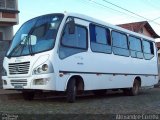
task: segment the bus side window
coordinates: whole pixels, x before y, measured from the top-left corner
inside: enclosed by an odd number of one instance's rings
[[[110,30],[108,28],[100,27],[96,25],[90,24],[90,36],[91,46],[91,50],[94,52],[106,53],[110,53],[112,52],[111,49],[111,45],[110,34]]]
[[[124,34],[116,31],[112,31],[112,42],[113,52],[115,55],[126,56],[128,57],[130,54],[129,52],[127,39],[127,35]]]
[[[143,43],[143,45],[144,58],[147,60],[152,59],[154,56],[154,48],[153,43],[146,40],[143,40],[142,45]]]
[[[129,46],[131,54],[131,57],[136,58],[144,59],[143,58],[143,56],[141,44],[141,40],[138,38],[131,36],[129,36]]]
[[[67,23],[63,32],[63,34],[61,40],[60,50],[59,55],[61,59],[63,59],[74,54],[86,51],[88,46],[87,44],[88,40],[87,42],[88,37],[87,35],[87,31],[86,27],[78,25],[76,25],[75,29],[75,33],[73,34],[69,34],[69,31]]]

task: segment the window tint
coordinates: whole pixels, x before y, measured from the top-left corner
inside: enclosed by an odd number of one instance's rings
[[[111,47],[110,42],[111,44],[110,39],[110,30],[106,28],[97,26],[92,24],[90,26],[90,31],[91,47],[92,51],[97,52],[107,53],[111,53]]]
[[[145,59],[151,59],[154,55],[154,50],[153,43],[145,40],[141,43],[143,43],[143,50]]]
[[[66,25],[63,36],[62,37],[62,44],[67,47],[70,47],[82,49],[86,49],[87,47],[87,31],[85,27],[80,26],[76,25],[75,32],[75,34],[69,34],[69,32],[68,25]]]
[[[69,31],[68,26],[67,24],[63,32],[63,34],[61,40],[61,42],[59,52],[59,56],[62,60],[63,59],[74,54],[80,53],[81,52],[85,52],[87,49],[87,37],[88,39],[87,33],[87,29],[85,27],[78,25],[76,25],[75,32],[74,34],[69,34]]]
[[[96,26],[95,28],[96,36],[96,42],[102,44],[107,44],[107,39],[106,32],[105,28],[100,27]]]
[[[141,45],[141,40],[135,37],[129,36],[129,46],[131,54],[131,57],[138,58],[143,58],[143,55]]]
[[[45,24],[40,26],[39,26],[34,29],[32,34],[38,37],[38,38],[42,38],[44,35],[47,28],[46,29],[47,25],[46,27],[47,24]]]
[[[112,31],[112,40],[113,50],[114,54],[119,55],[125,56],[129,56],[129,52],[128,48],[127,37],[126,35],[115,31]]]

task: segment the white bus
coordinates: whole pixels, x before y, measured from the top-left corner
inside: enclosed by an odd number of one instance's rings
[[[92,90],[95,94],[105,94],[107,89],[121,89],[126,93],[133,95],[137,95],[140,87],[153,87],[154,84],[158,83],[157,53],[154,39],[124,29],[87,16],[73,13],[56,13],[54,14],[50,14],[37,17],[25,22],[15,35],[11,45],[4,59],[3,66],[2,81],[3,79],[3,88],[10,90],[18,90],[23,91],[24,99],[32,100],[35,92],[39,90],[44,91],[57,91],[65,92],[67,97],[67,102],[74,102],[77,94],[79,92]]]

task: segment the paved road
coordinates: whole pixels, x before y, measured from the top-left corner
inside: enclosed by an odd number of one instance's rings
[[[108,95],[100,97],[97,97],[93,95],[85,96],[78,97],[76,103],[71,104],[66,102],[66,98],[64,97],[39,98],[35,99],[32,101],[26,101],[22,99],[10,99],[6,100],[0,99],[0,112],[5,113],[16,113],[16,114],[20,113],[33,114],[31,113],[38,114],[88,114],[110,114],[131,113],[129,114],[136,113],[140,113],[151,114],[160,113],[160,88],[154,88],[154,89],[143,91],[137,96],[125,96],[121,93],[108,94]]]

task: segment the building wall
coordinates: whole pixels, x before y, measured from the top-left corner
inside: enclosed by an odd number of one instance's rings
[[[1,73],[3,60],[6,53],[10,45],[12,37],[13,37],[13,26],[17,24],[18,24],[19,20],[18,12],[19,14],[18,7],[18,0],[0,0],[0,88],[2,88]]]
[[[6,12],[0,12],[0,22],[13,22],[13,24],[19,23],[18,22],[18,14],[14,13]]]
[[[3,64],[3,60],[6,53],[10,45],[10,42],[12,41],[0,41],[0,90],[2,87],[1,74]]]
[[[151,34],[149,33],[145,27],[143,27],[138,33],[145,35],[152,38]]]
[[[0,31],[2,34],[3,39],[1,40],[11,40],[13,36],[13,26],[8,26],[10,27],[0,27]]]
[[[2,33],[2,39],[0,41],[0,90],[2,87],[1,72],[2,72],[1,69],[2,71],[3,61],[4,57],[10,45],[11,40],[13,35],[13,26],[9,26],[11,27],[0,27],[0,33]]]

